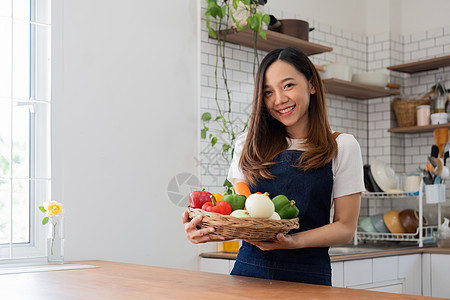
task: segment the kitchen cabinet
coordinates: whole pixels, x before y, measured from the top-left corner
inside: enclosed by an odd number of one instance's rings
[[[425,273],[429,276],[423,277],[424,295],[425,296],[448,298],[450,299],[450,287],[448,277],[448,270],[450,270],[450,255],[446,254],[423,254],[423,269]]]
[[[235,262],[235,260],[225,259],[219,259],[201,258],[199,267],[200,271],[207,272],[223,274],[230,274]]]
[[[421,285],[422,277],[422,271],[421,254],[413,254],[411,255],[393,256],[378,258],[349,261],[344,261],[344,270],[343,274],[344,278],[344,287],[368,290],[408,294],[413,295],[422,295]]]
[[[303,40],[292,36],[269,30],[266,30],[266,35],[267,39],[265,40],[258,35],[257,42],[257,50],[270,51],[279,48],[290,46],[294,47],[302,51],[307,55],[317,54],[332,51],[333,48]],[[219,32],[221,40],[225,38],[227,42],[248,47],[253,49],[253,41],[254,31],[249,29],[241,31],[237,30],[233,30],[223,30]]]

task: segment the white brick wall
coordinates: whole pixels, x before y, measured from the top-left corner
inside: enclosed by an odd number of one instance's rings
[[[392,97],[364,100],[358,100],[327,94],[327,101],[330,124],[334,130],[353,134],[360,143],[364,163],[368,163],[373,159],[379,159],[389,164],[398,172],[414,173],[419,166],[425,166],[434,139],[432,133],[410,134],[392,134],[386,131],[397,124],[391,107]],[[335,61],[351,64],[354,72],[373,71],[386,71],[387,66],[430,58],[450,53],[450,27],[436,29],[404,36],[387,33],[368,36],[363,36],[312,20],[307,20],[314,29],[309,35],[312,42],[332,47],[334,51],[310,56],[313,64],[322,65]],[[250,112],[253,90],[253,49],[229,43],[226,50],[227,56],[228,79],[233,103],[232,117],[246,121]],[[201,177],[202,187],[214,192],[223,192],[222,184],[228,172],[228,162],[221,157],[221,143],[211,148],[208,141],[201,140]],[[207,38],[205,20],[202,24],[201,58],[201,113],[208,111],[215,115],[216,105],[214,99],[215,40]],[[401,84],[401,97],[419,97],[433,86],[437,74],[443,74],[447,88],[450,88],[450,67],[411,75],[390,71],[389,82]],[[395,204],[389,203],[384,200],[370,201],[372,211],[382,211]],[[276,11],[276,15],[286,18],[297,18],[290,13]],[[222,89],[219,93],[222,107],[226,106],[226,96]],[[400,204],[404,207],[416,207],[416,201]],[[369,209],[367,203],[363,203],[362,214]],[[264,56],[264,52],[259,51],[260,58]],[[219,86],[224,87],[220,79]]]

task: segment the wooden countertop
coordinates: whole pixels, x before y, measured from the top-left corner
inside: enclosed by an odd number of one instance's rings
[[[354,289],[322,286],[254,278],[166,268],[102,261],[84,261],[75,263],[100,266],[96,268],[0,275],[0,293],[2,299],[94,299],[237,299],[346,299],[427,299],[426,297],[377,292]]]
[[[344,261],[361,259],[381,257],[391,256],[412,254],[421,253],[446,254],[450,254],[450,248],[426,247],[423,248],[417,247],[415,248],[409,248],[390,250],[389,249],[381,251],[377,250],[372,252],[359,253],[339,255],[331,255],[330,257],[332,262]],[[214,258],[235,260],[237,256],[237,252],[230,252],[219,251],[215,252],[200,253],[200,256],[204,258]]]

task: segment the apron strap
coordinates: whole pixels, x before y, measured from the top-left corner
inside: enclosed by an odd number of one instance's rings
[[[335,139],[341,134],[343,133],[341,132],[333,132],[332,135],[333,135]]]

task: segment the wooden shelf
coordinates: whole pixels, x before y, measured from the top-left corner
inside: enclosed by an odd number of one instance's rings
[[[399,95],[400,93],[399,91],[359,83],[353,82],[332,78],[323,80],[325,88],[325,92],[346,97],[363,100],[390,96]]]
[[[447,123],[443,124],[419,126],[401,127],[389,129],[388,132],[395,133],[407,133],[411,134],[418,133],[431,132],[435,129],[442,128],[450,128],[450,123]]]
[[[274,49],[290,46],[294,47],[302,51],[307,55],[313,55],[334,50],[330,47],[329,47],[307,41],[281,33],[269,30],[266,30],[266,34],[267,40],[265,40],[258,35],[257,44],[257,49],[265,51],[270,51]],[[244,31],[230,30],[226,30],[219,32],[222,39],[226,32],[226,41],[231,43],[253,48],[253,30],[248,29]]]
[[[424,60],[403,64],[387,67],[387,69],[394,71],[412,74],[413,73],[437,69],[443,67],[450,66],[450,55],[446,56]]]

